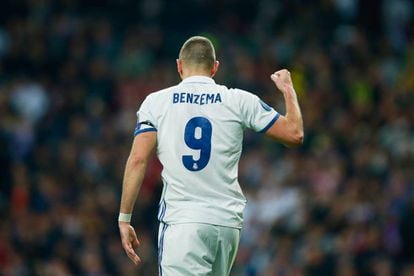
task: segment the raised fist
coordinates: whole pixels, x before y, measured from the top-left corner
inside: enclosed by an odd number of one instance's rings
[[[289,87],[293,87],[292,79],[291,78],[290,73],[287,69],[283,69],[278,71],[277,71],[271,75],[271,77],[272,81],[276,84],[277,88],[283,92],[286,92]]]

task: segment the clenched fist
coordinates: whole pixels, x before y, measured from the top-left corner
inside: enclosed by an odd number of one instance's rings
[[[290,73],[287,69],[284,69],[277,71],[271,75],[271,77],[272,81],[276,84],[277,88],[284,93],[288,91],[289,88],[293,89],[293,85]]]

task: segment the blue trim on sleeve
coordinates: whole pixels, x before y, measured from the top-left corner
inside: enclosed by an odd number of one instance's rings
[[[263,133],[264,133],[277,121],[280,116],[280,115],[278,112],[273,119],[267,124],[265,128],[264,128],[260,131],[258,132]]]
[[[141,133],[152,131],[157,131],[157,129],[155,128],[146,128],[142,129],[134,131],[134,136],[136,136]]]

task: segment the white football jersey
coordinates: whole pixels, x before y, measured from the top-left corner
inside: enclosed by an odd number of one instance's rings
[[[264,103],[255,95],[239,89],[230,89],[225,86],[217,85],[212,78],[200,76],[193,76],[185,79],[177,85],[148,95],[137,112],[138,122],[134,135],[148,131],[157,131],[157,154],[163,166],[162,177],[164,186],[160,203],[159,220],[168,224],[183,223],[204,223],[241,228],[243,220],[243,211],[246,201],[238,182],[238,164],[242,150],[243,130],[248,127],[258,132],[265,132],[279,118],[279,113]]]

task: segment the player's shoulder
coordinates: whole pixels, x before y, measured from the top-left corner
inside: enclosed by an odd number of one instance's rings
[[[241,96],[252,96],[252,95],[254,96],[255,94],[249,91],[239,88],[229,88],[229,92],[230,91],[235,94]]]
[[[251,101],[255,100],[258,96],[251,92],[243,89],[237,88],[228,88],[228,92],[232,98],[238,101],[238,102]]]
[[[239,88],[231,87],[228,86],[223,84],[215,83],[214,86],[221,92],[223,92],[229,94],[233,96],[233,95],[235,96],[246,93],[251,93],[247,91]]]

